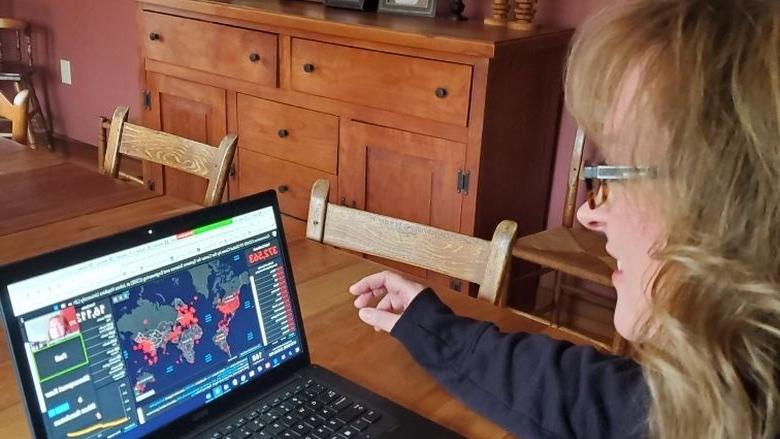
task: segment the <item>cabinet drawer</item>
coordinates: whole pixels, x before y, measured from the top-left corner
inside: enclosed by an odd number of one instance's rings
[[[293,163],[281,160],[241,148],[239,148],[238,166],[239,196],[243,196],[271,189],[277,189],[281,212],[300,219],[307,219],[311,189],[314,182],[318,179],[328,179],[331,185],[330,194],[331,201],[335,200],[337,192],[337,181],[336,176]]]
[[[338,117],[253,97],[246,95],[238,95],[238,130],[240,147],[335,174],[337,167],[337,159],[339,132],[339,124]]]
[[[467,125],[472,66],[322,43],[296,38],[292,40],[291,57],[291,88],[298,91],[405,114],[456,125]]]
[[[156,60],[265,85],[275,87],[277,83],[277,35],[184,18],[143,11],[140,24],[146,57]]]

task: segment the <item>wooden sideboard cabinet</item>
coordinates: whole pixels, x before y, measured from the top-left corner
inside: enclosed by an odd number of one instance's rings
[[[489,239],[497,223],[506,218],[518,221],[520,235],[545,228],[561,99],[564,60],[571,31],[548,29],[526,32],[448,20],[392,16],[331,9],[305,1],[186,0],[139,0],[138,21],[145,91],[143,120],[148,126],[215,145],[227,131],[239,134],[238,150],[231,170],[227,196],[231,199],[272,188],[278,191],[282,212],[303,229],[311,184],[322,177],[331,181],[331,201]],[[172,170],[146,165],[145,174],[158,190],[196,200],[202,199],[203,182]],[[429,276],[431,280],[460,290],[457,282]]]

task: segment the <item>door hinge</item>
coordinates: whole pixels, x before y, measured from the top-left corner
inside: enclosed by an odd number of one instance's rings
[[[457,175],[457,182],[456,186],[457,192],[466,195],[468,194],[470,177],[470,171],[466,170],[459,169]]]
[[[144,91],[143,92],[143,104],[145,109],[150,110],[152,106],[152,99],[150,91],[146,90]]]

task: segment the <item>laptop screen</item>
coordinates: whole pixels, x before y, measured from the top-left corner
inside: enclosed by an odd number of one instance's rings
[[[7,286],[13,321],[19,327],[29,368],[32,372],[37,402],[49,438],[136,437],[150,432],[249,383],[266,372],[302,354],[303,347],[287,285],[284,249],[272,206],[263,208],[212,223],[11,284]]]

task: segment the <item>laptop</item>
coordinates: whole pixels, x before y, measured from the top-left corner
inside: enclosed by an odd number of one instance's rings
[[[269,191],[5,266],[0,268],[0,302],[14,366],[31,431],[39,438],[126,438],[143,437],[252,438],[447,438],[460,436],[321,367],[312,365],[275,192]],[[355,357],[354,362],[372,361]]]

